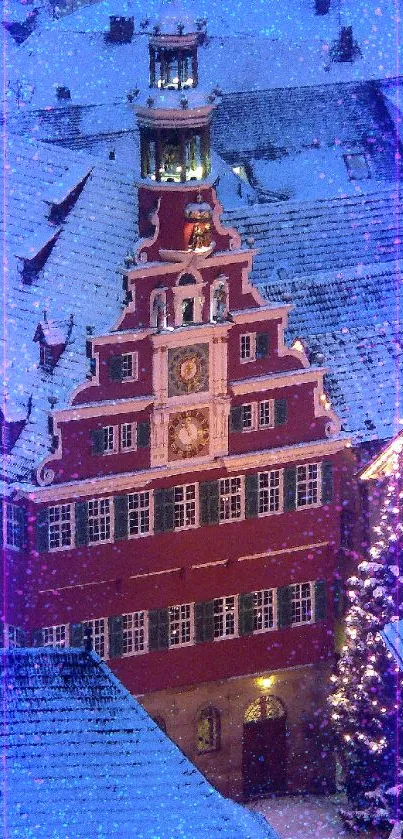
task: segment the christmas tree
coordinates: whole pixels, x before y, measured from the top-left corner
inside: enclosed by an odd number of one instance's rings
[[[398,815],[397,798],[387,794],[391,788],[398,791],[399,777],[399,751],[403,752],[403,742],[399,745],[399,729],[401,720],[400,693],[402,677],[391,653],[387,649],[379,632],[385,625],[400,615],[399,592],[402,540],[401,512],[403,495],[398,455],[388,479],[378,527],[375,528],[376,540],[367,559],[359,563],[356,576],[348,580],[349,609],[346,618],[346,636],[336,675],[332,677],[334,688],[330,698],[332,720],[338,751],[345,774],[346,792],[350,807],[342,813],[348,827],[357,831],[363,828],[391,826]]]

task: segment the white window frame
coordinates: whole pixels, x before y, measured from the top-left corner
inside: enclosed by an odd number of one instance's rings
[[[314,623],[314,611],[315,607],[314,598],[314,583],[310,580],[309,582],[297,583],[291,584],[291,626],[300,626]],[[303,601],[307,599],[302,597],[302,586],[309,586],[310,616],[309,620],[292,620],[292,611],[293,603],[298,602],[300,603],[300,609],[302,615],[302,607]]]
[[[194,644],[194,603],[187,603],[185,604],[178,604],[174,606],[168,607],[168,645],[170,649],[179,647],[190,646]],[[173,640],[175,631],[179,633],[177,642]],[[182,640],[185,634],[189,636],[188,640]],[[178,610],[178,614],[174,615],[174,610]]]
[[[258,425],[259,429],[273,428],[275,424],[274,419],[274,399],[269,399],[267,400],[261,400],[258,404]],[[262,406],[268,405],[269,415],[269,422],[262,422],[261,415],[263,410],[264,410]]]
[[[118,435],[119,427],[115,425],[109,425],[102,428],[103,434],[103,445],[104,443],[103,454],[106,455],[110,455],[118,453]],[[106,446],[106,442],[108,442],[108,449]],[[112,445],[110,448],[109,446],[110,441]]]
[[[284,493],[283,488],[284,474],[283,469],[272,469],[268,470],[264,470],[258,473],[258,517],[265,517],[271,515],[277,515],[283,512],[284,503],[283,499]],[[276,491],[277,487],[271,487],[270,484],[272,475],[278,475],[278,488],[279,505],[278,509],[270,510],[270,500],[272,491]],[[269,510],[260,510],[263,493],[267,493],[269,501]],[[266,475],[268,476],[268,487],[261,486],[261,476]]]
[[[137,450],[137,422],[129,422],[127,423],[122,423],[119,428],[119,434],[120,452],[124,453]],[[123,446],[124,434],[123,429],[131,427],[132,444],[129,446]]]
[[[138,351],[133,351],[131,352],[126,352],[122,353],[122,381],[138,381]],[[125,359],[128,359],[127,364],[131,366],[132,372],[124,374]]]
[[[254,634],[261,634],[267,632],[277,630],[277,589],[271,588],[257,591],[253,593],[254,600],[253,611],[254,628],[253,631]],[[257,621],[259,609],[262,613],[262,626],[259,628],[255,628],[255,620]],[[268,622],[269,609],[272,609],[273,617],[273,625],[271,626],[263,625]],[[271,603],[265,601],[269,601],[269,594],[271,597]],[[262,601],[259,605],[258,598]]]
[[[128,498],[128,539],[135,539],[148,536],[153,533],[153,516],[154,512],[153,505],[153,494],[152,490],[143,490],[129,493]],[[130,533],[130,514],[136,512],[140,526],[138,533]],[[141,519],[144,523],[144,516],[140,515],[142,510],[148,510],[148,516],[149,526],[148,530],[142,529],[143,525]],[[134,502],[134,497],[138,498],[137,505],[138,503],[137,509],[134,505],[130,510],[130,504]],[[148,496],[148,504],[145,504],[142,496]],[[133,502],[130,501],[132,497]]]
[[[20,628],[16,626],[8,624],[4,624],[3,630],[4,636],[4,649],[17,649],[22,647],[17,641],[17,634]]]
[[[214,609],[213,613],[214,627],[214,641],[218,641],[238,637],[239,633],[238,618],[238,595],[231,595],[218,598],[214,598]],[[226,617],[225,612],[227,601],[229,601],[233,599],[234,631],[231,633],[223,632],[222,634],[216,635],[216,604],[222,604],[223,627],[225,631]]]
[[[248,433],[257,430],[257,403],[255,402],[241,404],[243,405],[241,407],[242,433]],[[250,409],[251,424],[247,426],[244,425],[244,419],[245,409]]]
[[[109,657],[109,636],[108,619],[104,617],[102,618],[97,618],[83,621],[84,635],[84,644],[86,639],[85,631],[88,626],[92,627],[91,639],[92,643],[92,648],[103,660],[107,660]],[[96,639],[103,636],[104,651],[102,655],[97,646]],[[95,632],[96,628],[99,631],[101,623],[103,627],[102,631]]]
[[[179,485],[174,487],[174,530],[177,531],[192,529],[198,527],[199,521],[199,502],[198,483],[193,483],[191,484]],[[194,523],[188,523],[187,518],[187,513],[189,506],[194,506]],[[178,508],[180,508],[183,514],[183,524],[176,525],[176,516]],[[187,492],[192,489],[194,489],[194,498],[186,498]],[[177,492],[183,491],[184,495],[184,498],[179,500],[175,497]]]
[[[248,332],[240,335],[239,353],[240,361],[242,364],[251,362],[256,360],[256,332]],[[248,355],[244,355],[243,341],[244,343],[245,339],[249,339],[249,351]]]
[[[123,614],[122,617],[122,657],[128,657],[140,655],[148,652],[148,613],[144,610],[140,610],[135,612]],[[124,651],[125,637],[125,633],[129,648]],[[124,626],[125,620],[129,626]],[[142,641],[140,640],[142,634]]]
[[[18,505],[7,501],[4,503],[3,514],[3,524],[4,542],[6,547],[15,550],[21,550],[21,541],[22,535],[20,531],[21,527],[21,522],[19,518],[19,511],[20,509]],[[9,531],[12,538],[9,541]]]
[[[75,509],[74,504],[70,503],[63,504],[62,502],[58,504],[52,505],[48,508],[48,533],[49,551],[54,552],[66,550],[74,546],[75,540],[75,515],[74,517]],[[59,517],[59,522],[51,522],[51,510],[57,510],[62,511],[64,507],[69,509],[70,539],[69,544],[61,544],[61,537],[60,540],[60,544],[51,547],[51,531],[52,525],[56,528],[58,525],[59,536],[62,537],[62,526],[63,522]]]
[[[42,644],[46,647],[48,646],[52,647],[61,648],[69,647],[69,624],[59,624],[61,625],[48,626],[42,628],[43,640]],[[45,639],[44,633],[48,633],[48,638]],[[64,638],[57,637],[63,634],[64,634]]]
[[[114,510],[113,499],[110,497],[104,497],[100,498],[88,499],[88,545],[92,545],[105,544],[113,541],[114,525]],[[90,516],[90,505],[95,504],[100,505],[106,501],[109,502],[109,510],[107,514],[102,514],[102,517],[108,515],[110,524],[109,528],[111,532],[107,538],[94,540],[90,539],[90,517],[95,518],[94,516]],[[97,518],[102,518],[100,513],[98,513]]]
[[[244,479],[244,475],[239,475],[219,479],[219,523],[222,524],[235,521],[240,521],[244,519],[245,507]],[[231,515],[232,510],[231,497],[239,497],[240,501],[240,512],[239,516]],[[227,499],[227,508],[230,513],[230,517],[222,516],[222,503]],[[239,492],[235,492],[232,488],[232,481],[240,481]],[[225,491],[223,487],[226,482],[229,482],[229,491]],[[225,511],[225,507],[223,507],[224,513]]]
[[[321,462],[314,462],[316,463],[300,464],[296,466],[296,478],[295,501],[296,509],[302,509],[312,507],[317,507],[321,505]],[[305,500],[305,503],[298,503],[298,486],[304,484],[306,488],[305,493],[305,499],[307,499],[309,482],[309,469],[312,467],[316,467],[316,500],[310,501]],[[298,479],[298,474],[299,470],[305,470],[305,479]]]

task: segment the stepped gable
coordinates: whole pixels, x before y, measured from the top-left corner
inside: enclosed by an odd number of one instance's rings
[[[1,799],[6,809],[2,815],[9,836],[24,839],[37,835],[38,825],[43,839],[61,839],[74,833],[75,839],[87,839],[95,834],[117,839],[133,837],[171,839],[201,839],[207,836],[219,836],[223,839],[278,839],[276,834],[263,818],[222,797],[129,694],[96,655],[79,649],[58,649],[45,648],[2,651],[2,702],[7,748],[3,776],[8,796]]]
[[[341,269],[361,263],[367,265],[393,260],[396,255],[396,220],[402,209],[402,200],[395,188],[374,191],[369,194],[312,201],[290,201],[231,210],[224,214],[225,221],[238,229],[244,242],[251,236],[258,251],[255,258],[252,279],[259,287],[272,280],[273,272],[285,265],[290,277],[335,269]]]

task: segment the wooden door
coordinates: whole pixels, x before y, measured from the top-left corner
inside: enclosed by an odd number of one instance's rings
[[[285,716],[276,718],[266,719],[245,723],[243,731],[243,758],[242,762],[244,793],[247,798],[253,796],[285,791],[286,777],[286,729]]]

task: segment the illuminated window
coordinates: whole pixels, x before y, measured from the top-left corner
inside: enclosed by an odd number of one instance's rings
[[[214,600],[214,638],[234,637],[237,633],[237,624],[236,603],[237,599],[234,595],[229,597],[219,598]]]
[[[311,622],[313,617],[312,604],[312,583],[309,582],[305,583],[291,585],[291,625],[297,625]]]
[[[193,608],[193,604],[184,604],[170,607],[168,611],[169,617],[169,647],[184,645],[192,643],[193,639],[192,628]]]
[[[260,472],[258,476],[258,515],[264,515],[277,512],[282,509],[282,470],[273,470],[265,472]]]
[[[147,650],[147,630],[146,613],[142,611],[122,615],[122,655],[126,656],[138,654]]]
[[[216,751],[220,749],[221,739],[220,712],[215,708],[211,706],[201,711],[197,719],[197,751],[201,753],[205,752]]]

